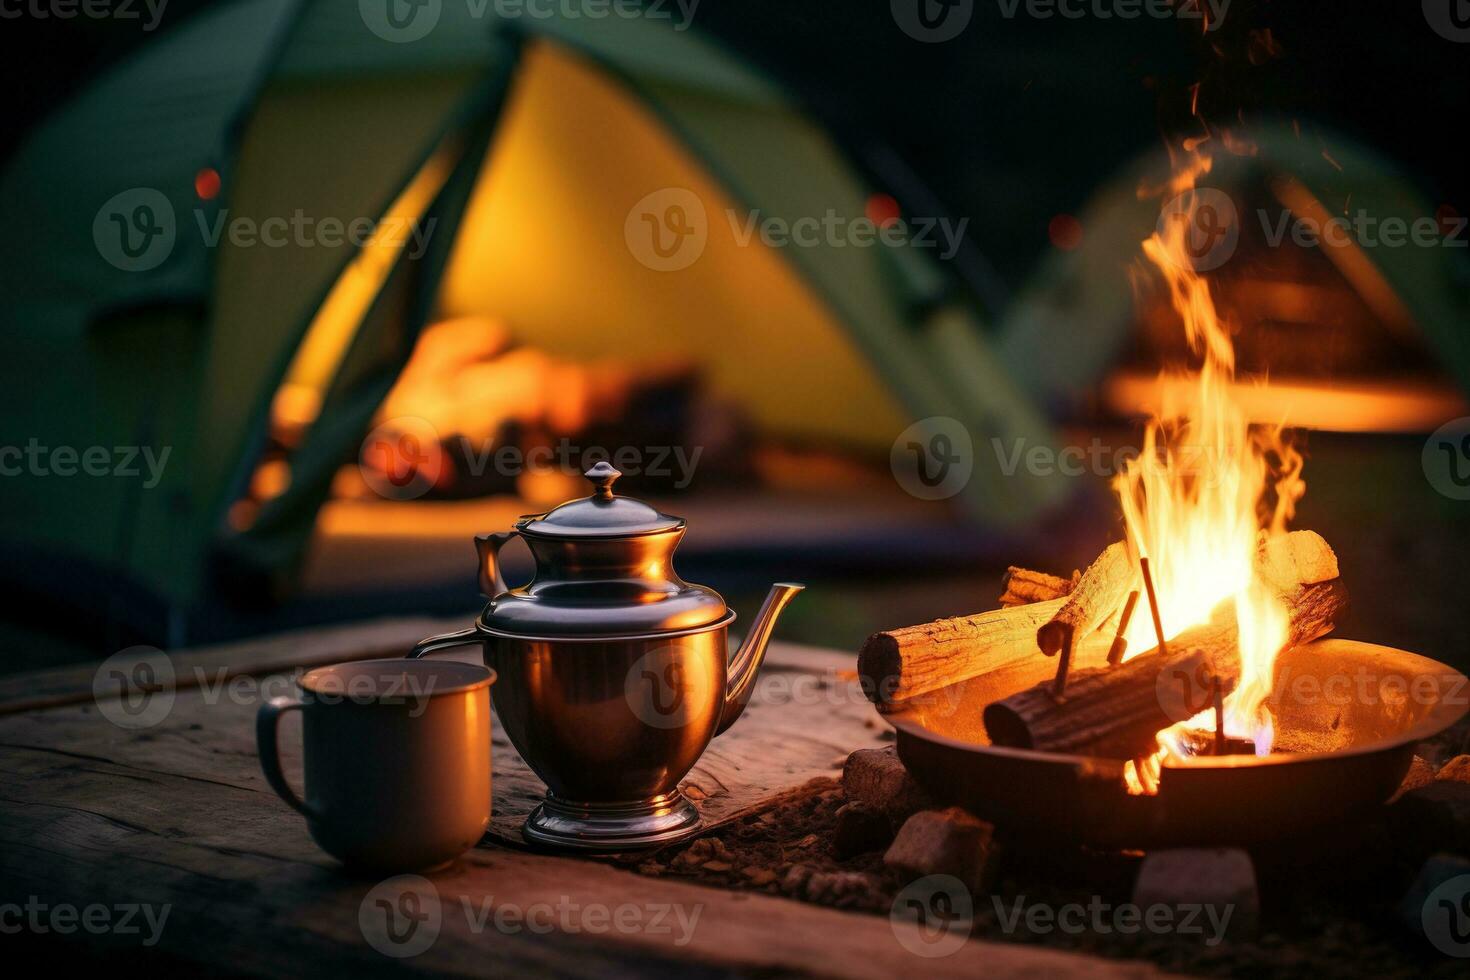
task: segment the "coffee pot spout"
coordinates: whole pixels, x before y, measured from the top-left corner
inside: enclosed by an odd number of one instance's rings
[[[731,726],[743,711],[751,695],[777,619],[787,605],[806,586],[798,583],[777,583],[772,586],[748,631],[743,642],[729,664],[727,691],[716,734],[722,733]]]

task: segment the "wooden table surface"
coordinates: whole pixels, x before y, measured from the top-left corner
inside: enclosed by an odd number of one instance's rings
[[[484,976],[797,974],[842,977],[888,977],[919,968],[927,975],[1158,976],[1152,966],[1096,960],[1027,946],[968,940],[953,954],[924,958],[908,951],[887,918],[833,910],[764,894],[730,891],[637,874],[604,862],[535,852],[521,844],[514,828],[540,787],[499,734],[494,748],[496,819],[487,840],[449,868],[422,878],[382,881],[351,876],[312,844],[303,822],[265,784],[256,759],[252,722],[261,698],[290,691],[290,673],[303,665],[385,654],[449,624],[421,618],[321,629],[171,655],[176,684],[153,696],[167,699],[167,711],[149,710],[145,725],[122,713],[115,698],[94,693],[95,667],[8,678],[0,686],[0,929],[25,918],[33,940],[108,962],[169,963],[184,970],[280,976],[403,972]],[[774,645],[751,709],[710,748],[686,783],[709,822],[729,818],[820,775],[833,775],[847,751],[881,742],[880,728],[851,680],[852,654]],[[282,730],[287,773],[299,773],[299,737],[294,726]]]

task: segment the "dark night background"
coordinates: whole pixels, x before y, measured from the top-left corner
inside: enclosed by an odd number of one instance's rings
[[[934,45],[913,41],[896,28],[887,3],[774,0],[699,0],[693,29],[712,33],[783,80],[815,114],[846,139],[887,142],[924,178],[951,212],[972,217],[967,234],[1014,289],[1047,246],[1047,223],[1054,214],[1073,212],[1121,165],[1186,123],[1190,84],[1201,81],[1201,110],[1215,122],[1281,116],[1326,126],[1385,152],[1415,175],[1431,198],[1466,214],[1470,199],[1459,134],[1470,111],[1465,46],[1446,40],[1429,28],[1420,2],[1346,3],[1323,0],[1233,0],[1219,29],[1202,38],[1198,21],[1005,18],[999,0],[976,0],[972,21],[956,40]],[[7,95],[0,135],[0,158],[7,157],[30,127],[94,75],[150,38],[139,21],[35,19],[28,15],[0,20],[0,83]],[[158,31],[173,30],[216,0],[168,0]],[[1273,59],[1251,58],[1252,33],[1269,28],[1282,53]],[[33,0],[4,0],[4,11],[28,10]]]

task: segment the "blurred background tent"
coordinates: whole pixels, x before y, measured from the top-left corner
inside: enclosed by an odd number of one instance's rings
[[[740,222],[815,217],[893,221],[898,203],[762,75],[696,35],[650,19],[496,21],[448,3],[431,31],[404,44],[390,26],[371,31],[354,5],[241,0],[214,8],[139,50],[51,115],[10,160],[0,184],[0,221],[37,234],[7,243],[0,265],[13,384],[6,385],[6,420],[41,446],[149,447],[170,453],[156,486],[120,479],[16,481],[0,522],[7,548],[25,557],[23,583],[176,643],[225,630],[233,610],[298,594],[302,561],[317,530],[319,592],[383,591],[406,603],[435,572],[411,566],[426,534],[459,543],[557,496],[520,486],[488,507],[406,509],[372,499],[322,512],[344,465],[350,466],[426,323],[452,317],[482,334],[464,356],[493,358],[502,340],[562,367],[535,396],[565,410],[567,384],[669,371],[696,381],[760,443],[784,447],[758,476],[800,486],[807,507],[763,534],[787,552],[836,548],[845,559],[881,544],[888,564],[904,549],[955,551],[954,513],[908,507],[889,486],[845,520],[831,520],[833,500],[851,480],[802,461],[802,447],[819,446],[878,461],[912,420],[941,415],[1011,444],[1048,445],[1048,428],[984,344],[975,285],[920,247],[844,247],[842,240],[780,250],[740,239]],[[631,208],[672,188],[692,196],[703,215],[704,251],[685,269],[662,271],[626,243]],[[1058,481],[977,470],[959,501],[968,523],[1002,528],[1032,520],[1062,499]],[[421,237],[385,232],[361,249],[328,246],[311,230],[285,232],[285,220],[298,216],[433,231]],[[721,524],[702,529],[706,541],[749,545],[749,518],[771,510],[768,499],[720,500]],[[551,435],[583,435],[586,427],[537,417]],[[255,239],[277,221],[280,240]],[[431,410],[409,399],[404,416]],[[425,359],[456,356],[443,345]]]
[[[67,46],[25,45],[1,65],[17,123],[0,135],[1,258],[5,446],[168,448],[162,479],[7,477],[0,518],[10,614],[100,631],[107,649],[133,637],[171,644],[374,611],[460,609],[474,601],[467,536],[582,491],[566,474],[480,474],[452,444],[703,447],[692,484],[652,476],[627,486],[692,519],[680,567],[727,589],[774,574],[843,580],[804,599],[821,642],[841,642],[874,627],[874,591],[892,622],[979,608],[1007,559],[1065,571],[1115,533],[1103,483],[999,466],[1001,453],[1103,439],[1124,447],[1159,394],[1156,370],[1184,357],[1163,295],[1130,273],[1159,208],[1137,189],[1167,166],[1157,132],[1186,129],[1196,81],[1204,112],[1251,122],[1259,154],[1223,161],[1213,179],[1239,206],[1241,252],[1213,281],[1241,334],[1242,363],[1286,383],[1301,421],[1356,438],[1346,455],[1416,459],[1423,432],[1464,410],[1466,261],[1457,247],[1306,249],[1263,244],[1257,213],[1324,219],[1351,206],[1453,226],[1465,208],[1465,177],[1449,141],[1427,138],[1470,99],[1452,79],[1456,46],[1427,37],[1420,13],[1236,3],[1217,33],[1170,21],[1008,19],[985,4],[955,42],[927,45],[898,31],[886,4],[840,11],[759,0],[699,3],[693,27],[674,18],[496,17],[494,5],[446,3],[423,38],[375,34],[357,5],[316,0],[172,0],[156,33],[88,19],[16,25],[65,37]],[[741,245],[749,218],[822,218],[829,210],[845,219],[969,218],[953,249]],[[974,434],[975,474],[949,501],[920,500],[900,489],[887,463],[896,435],[925,416],[952,416]],[[668,216],[667,188],[689,191],[704,216],[702,253],[672,273],[632,245],[628,223]],[[433,232],[382,237],[359,249],[310,237],[273,248],[230,236],[298,215]],[[1331,481],[1333,442],[1317,439],[1307,505],[1351,514],[1364,548],[1389,527],[1351,479]],[[409,450],[434,457],[395,500],[393,477]],[[1407,515],[1445,504],[1433,496],[1384,506]],[[428,434],[404,431],[403,415],[431,422]]]

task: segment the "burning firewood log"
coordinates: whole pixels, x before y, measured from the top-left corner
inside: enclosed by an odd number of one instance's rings
[[[1134,571],[1125,542],[1116,542],[1105,549],[1080,577],[1062,608],[1037,630],[1037,645],[1047,656],[1054,656],[1061,650],[1069,635],[1081,639],[1096,629],[1119,608],[1134,579]]]
[[[1027,662],[1037,656],[1034,640],[1037,629],[1060,611],[1067,599],[1057,598],[872,634],[863,644],[858,655],[858,668],[866,694],[880,707],[894,705],[940,689],[951,684],[984,673]]]
[[[1034,656],[1036,631],[1059,613],[1082,575],[1078,571],[1069,579],[1011,565],[1006,572],[999,609],[876,633],[867,639],[859,652],[859,670],[867,695],[881,707],[893,706],[967,678],[1029,661]]]
[[[1003,608],[1060,598],[1069,595],[1077,585],[1081,573],[1076,571],[1070,579],[1014,566],[1009,566],[1003,580],[1004,590],[997,603]]]
[[[1050,683],[1038,685],[987,706],[983,718],[991,741],[997,745],[1124,758],[1140,757],[1153,751],[1156,733],[1197,710],[1186,687],[1178,693],[1179,704],[1171,704],[1171,684],[1160,684],[1161,677],[1218,678],[1225,689],[1235,686],[1241,670],[1235,616],[1226,608],[1213,622],[1186,630],[1165,644],[1119,666],[1074,670],[1062,699],[1053,697]],[[1289,614],[1287,648],[1311,641],[1329,633],[1346,605],[1346,590],[1339,576],[1335,554],[1315,532],[1299,531],[1268,542],[1257,558],[1258,578],[1275,593]]]

